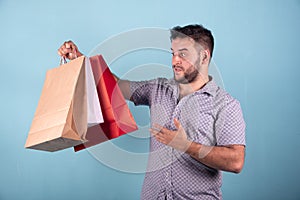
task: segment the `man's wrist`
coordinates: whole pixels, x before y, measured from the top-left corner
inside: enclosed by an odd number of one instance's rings
[[[181,151],[186,152],[187,152],[190,147],[191,146],[193,142],[189,140],[185,140],[183,143],[181,150]]]
[[[185,152],[191,156],[197,159],[203,159],[212,151],[213,147],[214,146],[208,146],[204,145],[194,142],[190,142],[190,145],[188,147]]]

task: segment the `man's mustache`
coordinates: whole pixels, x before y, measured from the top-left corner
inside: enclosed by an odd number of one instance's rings
[[[176,65],[171,66],[174,68],[172,69],[177,68],[178,68],[182,70],[183,72],[184,70],[184,68],[182,66]]]

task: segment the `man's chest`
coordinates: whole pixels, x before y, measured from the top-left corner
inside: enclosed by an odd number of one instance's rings
[[[159,98],[155,98],[151,105],[150,109],[151,115],[151,122],[159,124],[167,128],[172,130],[176,130],[173,121],[175,118],[178,119],[184,128],[189,138],[194,141],[199,142],[203,144],[212,145],[216,143],[214,128],[217,112],[216,107],[210,98],[206,95],[190,95],[183,98],[178,102],[175,95],[171,95],[169,96],[162,96]]]

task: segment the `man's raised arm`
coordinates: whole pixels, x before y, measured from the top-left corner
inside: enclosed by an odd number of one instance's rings
[[[58,54],[62,57],[67,59],[72,60],[83,55],[78,49],[78,48],[73,41],[70,40],[63,43],[58,50]],[[113,73],[113,75],[117,81],[119,87],[125,99],[130,100],[130,82],[127,80],[123,80],[119,78],[115,75]]]

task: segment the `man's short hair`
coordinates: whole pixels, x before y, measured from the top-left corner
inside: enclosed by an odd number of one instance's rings
[[[211,57],[212,57],[213,53],[214,45],[214,39],[212,35],[211,31],[203,27],[202,25],[195,24],[193,25],[188,25],[183,27],[179,26],[177,26],[173,27],[170,31],[171,32],[171,36],[170,37],[171,41],[177,38],[184,38],[188,37],[192,38],[195,42],[199,43],[203,48],[208,49],[209,49]]]

